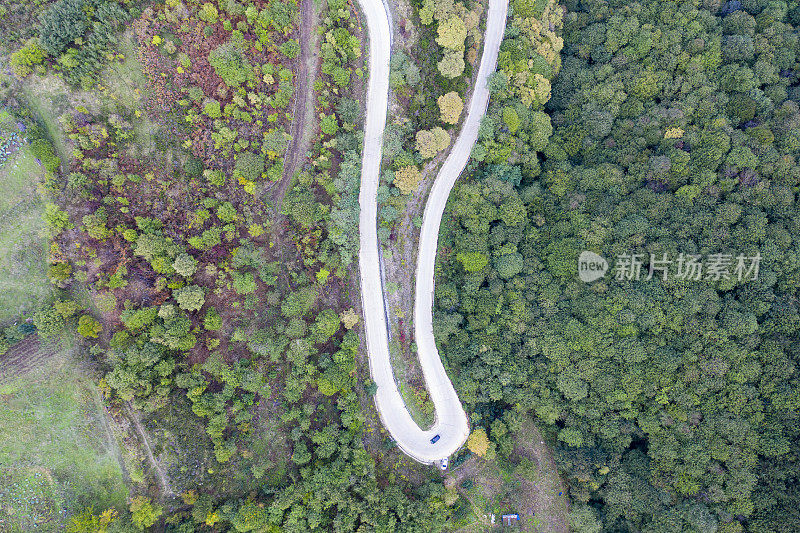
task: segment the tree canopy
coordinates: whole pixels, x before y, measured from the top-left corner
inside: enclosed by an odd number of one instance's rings
[[[532,2],[517,9],[501,49],[498,75],[491,81],[492,99],[474,154],[481,163],[455,189],[444,218],[437,276],[434,329],[462,400],[479,414],[472,421],[485,427],[516,409],[531,409],[552,434],[572,502],[571,523],[588,531],[780,531],[797,519],[798,492],[782,493],[797,478],[798,342],[800,309],[796,306],[800,225],[796,191],[800,187],[798,77],[796,21],[780,2],[728,2],[721,11],[718,4],[690,2],[605,3],[592,1],[569,4],[563,20],[563,46],[558,34],[562,10]],[[588,249],[609,261],[609,273],[590,284],[578,279],[578,256]],[[738,257],[761,257],[758,277],[736,275]],[[702,275],[686,274],[691,254],[703,259]],[[630,257],[641,257],[640,276],[623,268]],[[542,12],[542,23],[525,20],[527,12]]]

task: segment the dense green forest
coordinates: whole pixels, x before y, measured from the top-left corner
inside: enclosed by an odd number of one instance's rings
[[[553,81],[551,99],[545,106],[520,102],[503,71],[493,79],[493,98],[476,153],[482,161],[454,191],[445,217],[437,275],[435,332],[462,399],[475,413],[473,423],[486,427],[501,453],[510,451],[506,426],[516,410],[532,410],[557,439],[557,457],[569,488],[572,527],[575,531],[722,532],[787,532],[800,530],[799,474],[800,342],[800,212],[797,195],[800,184],[800,65],[797,58],[800,3],[761,0],[634,2],[566,1],[560,71]],[[669,277],[646,275],[666,254],[675,262],[680,255],[762,256],[757,279],[734,276],[735,259],[727,276],[706,270],[698,280]],[[638,280],[610,274],[589,284],[577,279],[578,255],[587,249],[614,263],[625,254],[642,254],[642,277]],[[515,54],[515,41],[508,34],[500,53]]]

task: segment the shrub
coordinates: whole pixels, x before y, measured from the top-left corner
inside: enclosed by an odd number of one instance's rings
[[[481,457],[485,456],[489,448],[489,441],[486,432],[483,428],[476,428],[470,435],[467,442],[467,446],[469,450]]]
[[[149,498],[142,496],[136,496],[130,504],[131,518],[134,524],[139,530],[143,530],[154,525],[158,519],[163,513],[163,509],[159,506],[154,506]]]
[[[35,157],[41,161],[46,170],[52,173],[56,173],[60,166],[61,162],[60,158],[56,156],[52,145],[49,141],[40,138],[31,141],[30,144],[31,150]]]
[[[48,268],[48,277],[56,285],[69,279],[72,274],[72,267],[69,262],[61,262],[51,263]]]
[[[344,87],[350,84],[350,70],[338,66],[333,69],[332,77],[337,86]]]
[[[80,317],[78,324],[77,332],[85,338],[97,338],[103,329],[102,324],[98,321],[89,315],[84,315]]]
[[[200,309],[205,302],[204,292],[201,287],[195,285],[192,285],[175,290],[173,294],[181,309],[188,311],[196,311]]]
[[[515,14],[527,18],[541,16],[547,4],[547,0],[514,0],[511,2]]]
[[[346,97],[342,97],[336,107],[336,112],[343,122],[351,124],[356,124],[360,118],[360,108],[358,103],[353,99]],[[338,148],[338,141],[337,146]]]
[[[168,40],[164,43],[163,50],[167,55],[172,56],[177,50],[177,48],[175,44],[172,40]]]
[[[196,343],[197,339],[191,332],[192,324],[189,318],[183,315],[177,315],[165,320],[163,325],[156,325],[151,330],[151,338],[153,342],[156,342],[174,350],[187,350],[192,348]]]
[[[89,181],[89,176],[85,174],[76,172],[70,173],[67,177],[67,187],[70,191],[75,192],[79,192],[84,190]]]
[[[323,118],[320,122],[320,128],[322,132],[328,135],[335,135],[338,131],[338,123],[335,115],[328,115]]]
[[[553,131],[550,116],[542,111],[533,112],[530,118],[529,137],[529,144],[532,149],[539,151],[544,151],[548,143]]]
[[[243,275],[235,271],[232,273],[234,290],[240,295],[244,295],[254,293],[257,287],[253,274],[250,272],[245,272]]]
[[[254,153],[248,151],[238,155],[235,166],[235,171],[244,178],[250,181],[255,181],[260,178],[265,166],[265,162],[263,157]]]
[[[293,59],[299,55],[300,51],[300,45],[297,40],[291,39],[280,45],[279,50],[282,54],[288,58]]]
[[[511,134],[516,133],[519,128],[521,123],[518,115],[515,109],[511,106],[507,106],[503,108],[502,115],[503,121]]]
[[[262,150],[265,150],[268,156],[272,158],[277,158],[287,147],[290,136],[281,128],[273,128],[264,134],[264,141],[262,145]]]
[[[193,86],[188,89],[187,95],[188,93],[189,98],[196,102],[200,101],[204,98],[205,94],[202,88],[198,86]]]
[[[226,85],[233,87],[237,87],[247,80],[251,72],[251,66],[240,48],[236,43],[229,41],[212,50],[209,56],[209,62],[217,74],[222,78]]]
[[[107,214],[105,209],[102,207],[91,213],[83,216],[82,219],[84,231],[91,237],[98,240],[103,241],[111,235],[111,231],[106,226],[107,218]]]
[[[521,254],[517,253],[503,255],[495,259],[495,269],[500,277],[507,280],[515,276],[521,272],[523,268],[523,258]]]
[[[194,178],[198,177],[202,175],[204,169],[202,160],[193,156],[189,156],[186,161],[184,168],[187,176]]]
[[[350,308],[342,312],[341,317],[342,322],[346,329],[350,330],[358,323],[359,319],[359,315],[351,308]]]
[[[235,16],[242,16],[245,12],[245,8],[243,4],[238,2],[235,0],[221,0],[219,4],[221,9],[225,11],[229,14]]]
[[[111,508],[108,509],[98,515],[94,515],[93,507],[89,507],[72,517],[66,528],[66,533],[107,533],[110,524],[116,520],[118,514],[115,509]]]
[[[41,64],[45,57],[45,50],[39,44],[37,38],[32,38],[27,41],[25,45],[10,56],[10,64],[15,74],[19,77],[24,77],[30,74],[34,65]]]
[[[330,309],[325,309],[318,314],[312,326],[312,338],[315,343],[323,343],[328,341],[338,330],[341,322],[340,318],[336,312]]]
[[[290,318],[303,316],[309,313],[313,306],[316,300],[317,294],[316,290],[312,287],[304,287],[296,291],[291,293],[286,296],[281,304],[281,311],[284,317]]]
[[[220,104],[218,101],[211,99],[205,103],[204,108],[204,113],[213,119],[220,118],[222,115]]]
[[[122,312],[121,319],[124,325],[130,330],[141,329],[153,323],[158,313],[158,307],[148,307],[136,310],[126,310]]]
[[[213,307],[206,312],[203,323],[206,330],[215,331],[219,330],[222,327],[223,323],[222,317],[219,314]]]
[[[52,235],[57,235],[62,231],[70,226],[68,213],[59,209],[57,205],[49,203],[45,205],[45,211],[42,217]]]
[[[457,254],[457,260],[462,263],[464,269],[468,272],[478,272],[484,269],[488,263],[488,259],[485,254],[478,252],[461,252]]]
[[[40,337],[47,340],[52,339],[58,336],[63,332],[65,325],[64,318],[53,308],[46,308],[38,311],[33,317],[33,322],[36,327],[37,332]]]
[[[206,169],[203,173],[204,178],[211,184],[220,187],[224,186],[226,180],[226,176],[222,171],[218,170],[210,170]]]
[[[221,204],[217,207],[217,217],[223,222],[231,222],[236,221],[238,217],[236,209],[231,203],[226,201]]]

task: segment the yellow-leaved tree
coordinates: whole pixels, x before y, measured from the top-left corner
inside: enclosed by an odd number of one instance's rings
[[[395,174],[394,184],[399,188],[402,194],[409,194],[416,190],[421,178],[421,174],[418,168],[414,166],[405,166],[397,171]]]
[[[461,97],[454,90],[439,97],[437,101],[440,111],[442,121],[449,124],[456,124],[458,121],[463,109],[464,103]]]
[[[485,430],[479,427],[473,430],[467,441],[467,446],[470,451],[481,457],[485,457],[489,449],[489,440]]]
[[[436,127],[430,130],[422,130],[417,132],[416,137],[416,148],[422,157],[426,159],[432,158],[439,152],[445,149],[450,143],[450,135],[440,127]]]

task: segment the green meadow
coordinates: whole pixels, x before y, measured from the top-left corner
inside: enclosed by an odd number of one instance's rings
[[[50,297],[52,291],[47,276],[47,243],[43,235],[44,223],[42,219],[43,203],[36,189],[44,174],[44,169],[38,165],[28,146],[23,141],[19,149],[15,151],[6,160],[0,160],[0,234],[0,325],[8,323],[20,315],[33,313],[41,303]],[[0,142],[4,142],[17,131],[6,112],[0,115]]]
[[[72,361],[72,348],[55,349],[43,346],[38,351],[47,352],[46,361],[35,370],[18,375],[0,384],[0,532],[62,531],[72,515],[91,505],[98,512],[113,507],[119,511],[125,510],[127,495],[117,445],[109,426],[98,389]],[[21,355],[34,359],[40,356],[34,344],[33,353]],[[14,354],[9,352],[5,357],[7,363]]]

